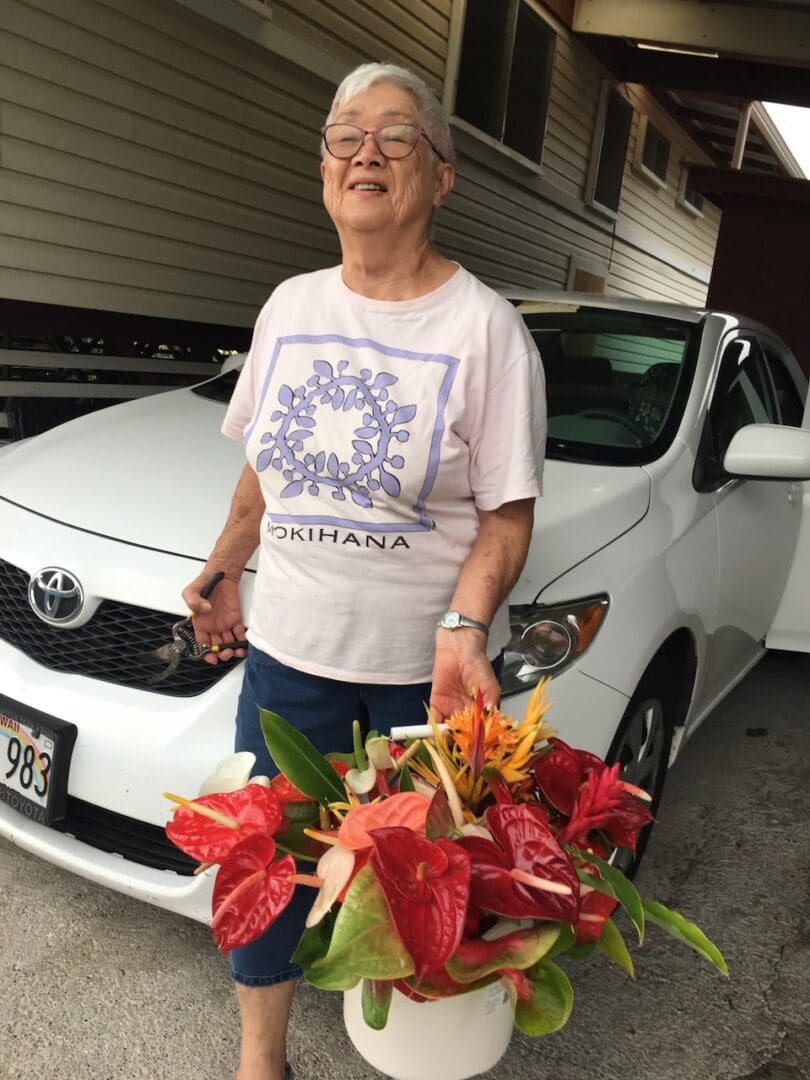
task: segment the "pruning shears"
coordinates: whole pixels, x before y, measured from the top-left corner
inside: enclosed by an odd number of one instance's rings
[[[172,627],[172,641],[144,654],[141,659],[153,663],[165,664],[164,670],[146,680],[151,686],[161,683],[174,673],[181,660],[188,659],[200,661],[209,654],[215,654],[231,649],[245,649],[248,645],[247,641],[234,641],[211,645],[201,644],[197,642],[193,624],[194,612],[190,612],[188,616],[174,623]],[[224,572],[217,572],[203,587],[200,594],[203,599],[208,599],[224,576]]]

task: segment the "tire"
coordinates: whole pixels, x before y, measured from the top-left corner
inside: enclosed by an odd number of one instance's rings
[[[677,686],[678,673],[672,664],[662,659],[653,662],[647,670],[629,702],[610,747],[606,759],[609,765],[619,761],[621,778],[649,792],[652,798],[650,810],[656,816],[665,783],[672,742],[678,693]],[[615,849],[610,861],[632,879],[639,866],[654,826],[652,822],[639,835],[635,855],[626,849]]]

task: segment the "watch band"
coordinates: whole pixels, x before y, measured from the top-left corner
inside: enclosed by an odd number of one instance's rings
[[[454,630],[466,627],[476,629],[488,636],[489,632],[489,627],[485,624],[479,621],[466,616],[457,611],[448,611],[442,617],[438,625],[442,628]]]

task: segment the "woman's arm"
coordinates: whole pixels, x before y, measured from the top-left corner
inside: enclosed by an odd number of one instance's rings
[[[183,591],[182,596],[190,611],[195,612],[194,627],[197,641],[206,644],[218,644],[224,641],[244,640],[245,628],[239,600],[238,584],[244,569],[258,545],[260,523],[265,510],[264,501],[255,471],[247,464],[243,470],[236,488],[225,525],[202,571]],[[201,590],[207,581],[220,570],[226,577],[218,584],[209,600],[202,599]],[[206,662],[212,663],[244,655],[244,649],[205,657]]]
[[[461,570],[450,608],[488,625],[516,582],[525,562],[532,532],[535,500],[531,498],[506,503],[493,511],[479,511],[479,528],[475,541]],[[436,633],[436,649],[430,706],[443,718],[466,705],[473,687],[481,690],[487,703],[498,704],[501,689],[486,655],[486,636],[472,627],[449,630],[439,628]]]

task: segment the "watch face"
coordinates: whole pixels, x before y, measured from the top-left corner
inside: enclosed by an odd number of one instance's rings
[[[458,628],[461,624],[460,616],[458,612],[448,612],[442,617],[441,624],[444,628],[453,629]]]

